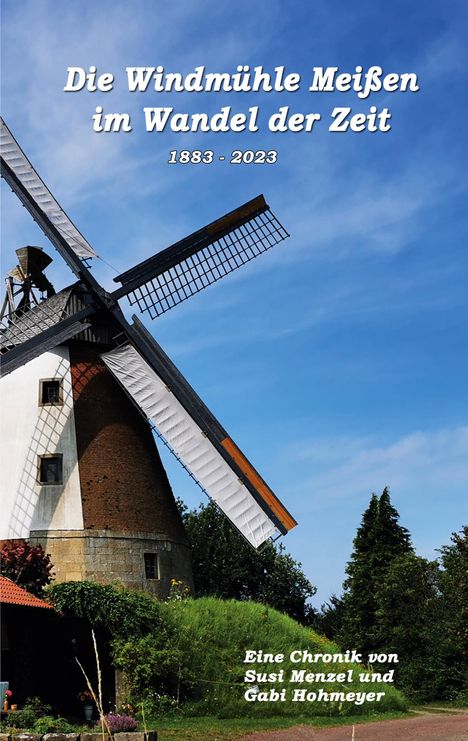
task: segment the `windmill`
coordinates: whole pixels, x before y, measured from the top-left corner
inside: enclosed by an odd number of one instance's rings
[[[259,548],[267,539],[289,532],[297,523],[137,317],[127,322],[118,302],[123,297],[154,319],[285,239],[288,235],[261,195],[114,278],[121,286],[110,292],[102,288],[88,268],[88,261],[98,255],[55,200],[2,120],[0,139],[2,175],[77,278],[74,284],[56,293],[42,272],[50,260],[40,249],[30,246],[17,251],[20,265],[8,277],[1,342],[4,406],[17,425],[8,425],[6,478],[2,486],[2,511],[10,513],[0,538],[29,537],[47,545],[61,579],[90,577],[105,581],[119,575],[125,583],[147,588],[146,580],[160,582],[152,590],[163,593],[171,576],[191,581],[187,545],[171,492],[149,428],[163,440],[187,471],[254,548]],[[43,300],[38,300],[34,289],[47,293]],[[15,307],[15,294],[22,294],[20,305]]]

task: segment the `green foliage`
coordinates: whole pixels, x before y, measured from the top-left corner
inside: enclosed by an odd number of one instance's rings
[[[5,543],[0,552],[1,569],[2,575],[10,579],[17,584],[37,596],[42,597],[44,588],[52,581],[52,566],[49,555],[45,553],[41,545],[31,546],[26,540],[18,540]]]
[[[451,545],[441,547],[441,559],[443,570],[441,580],[441,586],[447,605],[447,611],[451,618],[449,622],[449,630],[453,641],[458,645],[463,656],[468,660],[468,533],[468,526],[464,526],[460,533],[453,533],[451,537]]]
[[[419,701],[435,699],[454,699],[468,690],[468,528],[463,528],[461,534],[452,534],[452,544],[441,549],[441,565],[414,555],[408,531],[398,523],[398,513],[391,503],[386,488],[379,500],[374,493],[355,537],[353,554],[348,565],[343,598],[323,607],[317,625],[345,646],[355,647],[366,653],[372,650],[400,655],[396,670],[397,683],[407,695]]]
[[[361,525],[358,529],[354,542],[354,549],[346,569],[347,577],[344,584],[344,608],[343,625],[338,638],[340,642],[366,653],[378,648],[379,634],[377,611],[378,607],[377,590],[394,558],[413,552],[408,531],[398,523],[399,516],[397,510],[391,505],[389,491],[385,488],[380,498],[373,494],[368,507],[363,516]]]
[[[245,701],[244,694],[249,685],[244,683],[244,675],[247,665],[243,663],[246,648],[285,654],[285,662],[279,666],[265,665],[263,671],[276,671],[280,668],[285,668],[285,678],[296,665],[288,661],[291,650],[304,648],[316,652],[339,652],[336,646],[288,617],[266,606],[250,602],[226,601],[215,598],[201,598],[165,604],[167,612],[177,629],[173,642],[164,652],[156,634],[136,640],[118,641],[115,647],[115,658],[117,665],[124,669],[132,687],[134,703],[145,697],[150,713],[160,709],[161,695],[172,696],[174,702],[179,697],[186,713],[193,715],[210,713],[222,717],[293,715],[298,713],[298,704],[290,701],[289,686],[287,702],[250,703]],[[406,708],[404,700],[391,686],[385,684],[386,698],[378,705],[367,703],[361,706],[346,704],[340,707],[338,703],[301,703],[300,712],[306,715],[364,713]],[[360,685],[357,680],[345,688],[352,690],[369,691],[369,684]],[[319,661],[310,668],[315,671],[330,671],[330,665]],[[344,690],[342,685],[327,683],[325,689],[331,691]],[[282,689],[286,683],[268,683],[268,688]],[[332,670],[344,670],[346,665],[337,664]]]
[[[320,633],[331,639],[335,639],[342,629],[344,618],[344,601],[342,597],[332,594],[328,602],[321,605],[320,611],[317,615],[314,624],[314,628]]]
[[[163,628],[163,621],[161,615],[161,604],[150,596],[129,591],[122,588],[110,585],[101,585],[91,582],[83,581],[81,582],[67,582],[53,585],[47,591],[48,596],[57,611],[73,614],[86,619],[93,626],[106,628],[114,637],[124,637],[132,635],[143,635],[159,626]]]
[[[7,726],[14,728],[19,728],[23,729],[28,728],[33,728],[36,722],[41,718],[45,716],[50,716],[52,709],[50,706],[43,704],[41,700],[37,697],[29,698],[25,701],[23,708],[15,711],[9,711],[7,717]]]
[[[293,666],[288,659],[291,650],[304,648],[310,651],[338,653],[339,649],[329,641],[268,606],[246,601],[225,601],[217,598],[185,599],[162,603],[151,597],[115,587],[78,583],[58,584],[49,590],[55,608],[84,617],[113,634],[112,648],[114,663],[125,672],[131,691],[130,701],[133,707],[144,705],[146,715],[160,711],[177,710],[192,714],[211,713],[226,717],[249,715],[297,715],[298,703],[247,703],[243,696],[248,686],[243,683],[246,666],[243,662],[246,648],[285,654],[285,677]],[[380,704],[368,703],[358,706],[348,703],[342,707],[336,703],[301,703],[300,712],[309,715],[365,714],[405,708],[405,701],[391,686],[385,685],[386,696]],[[318,671],[330,671],[330,665],[316,662],[311,669]],[[327,683],[325,690],[343,691],[342,685]],[[351,691],[358,689],[358,681],[345,686]],[[359,692],[374,688],[365,683],[359,686]],[[347,665],[334,665],[333,670],[344,670]],[[287,686],[286,682],[276,685],[277,689]],[[130,609],[135,613],[125,616]]]
[[[467,622],[466,624],[468,555],[467,542],[468,527],[460,535],[452,534],[452,545],[442,548],[442,570],[437,562],[428,561],[411,553],[393,559],[376,591],[376,599],[378,606],[376,613],[377,623],[376,638],[380,650],[399,653],[400,660],[397,675],[398,684],[409,697],[421,701],[462,698],[468,692],[468,666],[466,650]]]
[[[311,624],[315,612],[307,601],[317,590],[305,576],[300,565],[287,553],[282,545],[277,546],[269,540],[259,552],[254,550],[237,532],[213,503],[202,505],[196,510],[189,511],[182,503],[178,502],[184,524],[192,549],[192,565],[197,596],[217,596],[225,599],[252,600],[269,605],[305,624]]]
[[[122,669],[131,680],[133,704],[138,703],[142,697],[150,702],[152,712],[166,702],[166,698],[174,698],[181,695],[181,683],[193,679],[192,673],[186,663],[181,644],[180,636],[177,630],[166,630],[164,634],[154,632],[143,637],[115,640],[113,644],[113,654],[116,665]]]
[[[35,733],[41,734],[52,733],[70,733],[74,731],[74,726],[69,723],[66,719],[61,717],[58,718],[48,715],[42,717],[35,721],[33,728]]]
[[[386,571],[385,578],[377,587],[376,594],[377,609],[376,614],[378,621],[376,633],[380,648],[384,649],[386,643],[403,654],[410,650],[417,652],[421,649],[426,640],[427,623],[437,617],[438,583],[438,566],[436,562],[430,562],[411,553],[394,558]]]
[[[444,608],[444,629],[446,653],[445,662],[445,679],[446,691],[451,697],[468,698],[468,526],[464,526],[459,533],[453,533],[451,537],[451,544],[441,548],[441,562],[443,568],[440,577],[440,586]]]
[[[442,628],[442,605],[439,588],[439,570],[437,562],[431,562],[412,553],[397,557],[391,562],[383,580],[377,589],[376,595],[377,609],[376,613],[377,623],[375,634],[379,650],[399,653],[399,663],[397,677],[399,686],[414,699],[427,700],[443,696],[445,682],[444,671],[444,632]]]

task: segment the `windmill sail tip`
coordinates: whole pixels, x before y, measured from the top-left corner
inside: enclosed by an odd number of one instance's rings
[[[254,487],[257,493],[268,506],[281,523],[287,532],[294,528],[298,523],[283,505],[243,454],[231,438],[227,437],[221,441],[221,444],[231,457],[248,480],[250,484]]]

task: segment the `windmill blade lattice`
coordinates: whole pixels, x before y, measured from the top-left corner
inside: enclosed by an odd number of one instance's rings
[[[116,298],[126,294],[131,305],[137,305],[140,311],[149,313],[152,320],[242,266],[288,237],[288,233],[272,212],[261,195],[239,208],[154,256],[140,265],[114,279],[123,285],[112,295]]]
[[[107,366],[184,466],[250,543],[257,548],[278,531],[284,534],[297,524],[186,380],[139,321],[129,324],[119,307],[118,299],[126,296],[154,318],[235,270],[288,237],[288,233],[272,213],[263,196],[259,196],[119,276],[122,287],[109,294],[96,280],[81,260],[96,254],[60,207],[2,121],[2,175],[79,279],[78,283],[47,299],[21,316],[14,305],[1,332],[4,375],[73,337],[84,343],[94,342],[101,345],[99,352]]]

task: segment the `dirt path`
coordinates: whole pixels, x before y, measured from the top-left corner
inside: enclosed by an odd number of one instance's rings
[[[344,726],[318,729],[303,725],[277,731],[264,731],[251,733],[243,737],[239,741],[351,741],[354,737],[355,741],[468,741],[468,713],[463,713],[452,714],[422,713],[416,717],[355,725],[353,738],[353,726]]]

